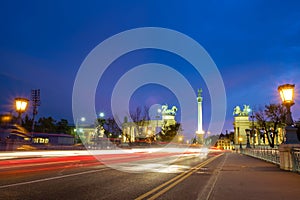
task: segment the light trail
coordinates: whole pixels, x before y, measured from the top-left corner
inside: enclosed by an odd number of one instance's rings
[[[24,185],[31,184],[35,183],[48,181],[53,180],[60,179],[68,177],[76,176],[81,175],[92,173],[94,173],[102,171],[108,170],[111,168],[102,168],[104,169],[93,170],[81,172],[65,175],[58,176],[54,177],[46,178],[30,181],[23,182],[11,184],[0,186],[0,189],[6,188],[19,186]]]

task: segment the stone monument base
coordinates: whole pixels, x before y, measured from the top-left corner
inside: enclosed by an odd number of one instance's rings
[[[300,148],[300,144],[282,144],[279,146],[280,160],[280,169],[291,171],[294,171],[295,165],[294,159],[292,155],[292,152],[293,148]]]

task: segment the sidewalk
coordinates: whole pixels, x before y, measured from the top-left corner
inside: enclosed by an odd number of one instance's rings
[[[226,153],[221,161],[219,167],[215,172],[215,179],[209,199],[235,200],[235,199],[254,200],[283,200],[300,199],[300,175],[296,173],[280,170],[278,166],[258,159],[236,153]]]

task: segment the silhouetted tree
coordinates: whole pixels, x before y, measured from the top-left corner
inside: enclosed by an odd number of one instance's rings
[[[104,127],[107,132],[107,134],[111,134],[114,137],[119,137],[117,136],[121,135],[122,130],[119,127],[117,123],[114,118],[108,118],[105,123]]]
[[[159,135],[160,136],[160,140],[162,141],[169,142],[173,140],[176,135],[177,135],[180,130],[181,132],[181,125],[180,123],[176,123],[171,125],[167,125],[166,122],[162,127],[162,129]]]
[[[32,126],[33,120],[30,118],[29,117],[27,113],[26,115],[22,121],[22,125],[27,131],[31,132],[32,130]]]
[[[56,121],[57,120],[55,120],[51,117],[43,117],[39,119],[36,128],[35,126],[35,130],[36,132],[40,132],[51,133],[56,132],[56,124],[55,126]]]
[[[271,105],[266,105],[264,110],[260,109],[259,111],[255,113],[255,118],[256,118],[263,137],[267,138],[269,145],[272,149],[275,145],[275,138],[278,137],[278,128],[280,127],[284,127],[286,119],[286,109],[283,105],[279,104],[269,104]]]
[[[134,111],[129,114],[131,116],[132,122],[133,122],[138,133],[138,135],[141,135],[144,127],[148,124],[150,119],[149,116],[149,108],[146,106],[145,105],[143,110],[142,111],[141,107],[137,107]],[[131,138],[130,134],[126,132],[125,134],[123,131],[124,136],[130,144],[131,142]]]
[[[70,127],[68,125],[68,120],[64,119],[62,119],[56,123],[55,132],[60,133],[66,133],[64,134],[70,133]]]

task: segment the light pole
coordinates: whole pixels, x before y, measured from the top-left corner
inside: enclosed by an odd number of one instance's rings
[[[156,134],[157,134],[159,130],[158,129],[158,122],[160,117],[161,109],[157,109],[156,120]]]
[[[251,130],[249,129],[244,130],[246,131],[247,140],[246,147],[247,148],[251,148],[250,143],[249,137],[250,135]]]
[[[26,111],[28,104],[29,100],[25,98],[23,98],[17,97],[19,98],[15,98],[15,109],[18,114],[17,120],[17,124],[21,125],[22,123],[21,115]]]
[[[286,130],[285,136],[286,140],[285,141],[286,144],[299,144],[299,141],[297,137],[297,128],[293,126],[294,123],[292,118],[291,111],[291,106],[295,105],[294,104],[294,91],[295,85],[293,84],[285,84],[278,87],[278,89],[283,104],[286,108],[287,111],[286,116],[286,123],[285,132]]]
[[[240,149],[242,149],[242,139],[243,141],[242,137],[239,137],[238,139],[239,141]]]
[[[104,112],[100,112],[99,114],[98,125],[98,133],[97,137],[104,137],[104,130],[105,118],[104,120],[105,115]]]
[[[256,138],[257,135],[254,127],[254,119],[255,117],[252,109],[252,113],[250,117],[252,122],[251,131],[251,135],[253,139],[253,148],[255,148]]]
[[[75,143],[77,144],[79,137],[80,139],[81,140],[80,136],[83,131],[81,127],[80,129],[79,122],[79,121],[81,122],[80,125],[82,125],[82,123],[86,121],[86,118],[84,117],[79,118],[81,119],[77,118],[76,121],[76,125],[75,123],[76,129],[73,131],[76,131],[75,139]]]
[[[33,110],[32,125],[31,132],[34,132],[35,121],[35,117],[38,113],[37,107],[40,106],[40,89],[34,89],[36,90],[31,90],[31,98]]]

